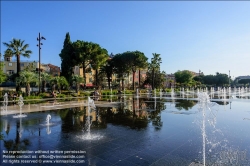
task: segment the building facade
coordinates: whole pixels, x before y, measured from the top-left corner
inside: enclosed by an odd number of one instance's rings
[[[2,69],[4,74],[11,75],[17,73],[17,62],[12,60],[12,57],[4,57],[4,61],[2,62],[3,66]],[[50,64],[42,64],[41,62],[40,68],[41,72],[46,72],[54,76],[60,76],[60,67]],[[20,64],[20,69],[21,71],[27,68],[31,69],[29,70],[34,70],[38,71],[39,69],[39,62],[37,61],[21,61]]]

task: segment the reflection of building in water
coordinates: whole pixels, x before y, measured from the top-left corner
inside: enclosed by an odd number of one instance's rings
[[[137,100],[128,100],[123,103],[125,104],[122,104],[122,108],[119,108],[113,107],[109,110],[114,114],[116,114],[122,109],[123,111],[127,110],[125,111],[130,111],[132,115],[134,112],[136,116],[139,117],[143,118],[148,117],[148,113],[146,109],[147,107],[148,106],[144,102]]]

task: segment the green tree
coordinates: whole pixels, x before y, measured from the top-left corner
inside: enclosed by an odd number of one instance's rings
[[[83,70],[84,82],[86,85],[86,75],[87,69],[89,69],[91,68],[90,63],[91,55],[97,50],[95,50],[92,48],[93,44],[94,43],[88,42],[77,40],[77,41],[72,43],[74,51],[76,58],[76,60],[77,64],[75,65],[79,65],[81,66]]]
[[[137,70],[146,66],[147,60],[148,58],[144,55],[145,54],[139,51],[132,51],[134,52],[126,51],[128,52],[124,52],[121,56],[124,63],[124,64],[128,66],[132,72],[133,74],[133,89],[135,89],[135,73]]]
[[[21,70],[19,69],[21,68],[20,65],[20,56],[23,56],[29,58],[32,53],[32,51],[31,50],[27,50],[29,46],[28,44],[24,44],[24,40],[19,39],[15,39],[15,37],[13,40],[8,43],[4,42],[3,41],[3,45],[7,47],[7,51],[6,49],[5,53],[10,56],[15,56],[17,61],[17,75],[18,77]],[[17,84],[17,88],[18,92],[20,90],[20,86],[18,85]]]
[[[23,71],[19,73],[19,78],[18,76],[16,80],[17,82],[18,83],[24,85],[26,88],[26,92],[27,96],[30,96],[30,84],[32,83],[36,83],[38,82],[38,78],[37,74],[33,73],[35,72],[25,71]]]
[[[52,86],[52,91],[55,91],[56,89],[60,92],[58,93],[61,93],[61,91],[63,88],[67,88],[69,85],[65,77],[63,76],[56,76],[52,78],[50,82]]]
[[[109,58],[108,53],[106,49],[102,48],[97,44],[93,43],[93,47],[92,45],[93,50],[95,50],[97,51],[93,51],[90,58],[90,63],[92,67],[95,71],[95,85],[98,86],[99,86],[100,83],[98,79],[98,71],[100,68],[100,67],[104,65],[108,59]]]
[[[151,54],[153,55],[153,58],[151,58],[151,63],[148,64],[148,68],[147,79],[146,83],[147,81],[150,85],[151,83],[152,89],[155,89],[155,81],[160,72],[160,65],[162,62],[162,58],[161,60],[160,54],[155,53]],[[152,81],[149,81],[150,80]]]
[[[222,86],[228,84],[229,84],[229,78],[227,74],[218,73],[218,71],[215,76],[216,81],[216,85],[218,86]]]
[[[72,43],[70,39],[70,34],[68,33],[70,32],[66,33],[65,40],[64,39],[63,49],[62,49],[60,54],[59,55],[61,59],[61,76],[64,76],[69,83],[70,81],[70,79],[73,73],[73,67],[74,67],[76,63],[75,58],[75,54]]]
[[[240,84],[244,84],[245,87],[246,84],[250,84],[250,79],[242,79],[237,82]]]
[[[0,84],[6,81],[7,76],[6,75],[3,71],[3,68],[4,64],[1,60],[0,65]],[[0,60],[1,58],[1,52],[0,54]]]
[[[80,88],[80,83],[84,82],[84,78],[78,75],[73,75],[72,78],[73,84],[75,84],[76,88],[76,92],[77,94]]]
[[[165,71],[159,72],[161,71],[154,72],[154,76],[153,78],[152,76],[153,72],[152,74],[152,70],[148,70],[148,72],[147,72],[145,81],[143,83],[144,87],[146,85],[151,85],[153,81],[153,79],[154,77],[154,88],[160,89],[158,88],[164,88],[165,86],[166,79],[166,75]]]
[[[44,94],[45,91],[47,81],[48,83],[51,79],[51,75],[49,75],[49,74],[45,72],[41,72],[41,76],[42,86],[42,91]]]
[[[111,80],[112,82],[111,78],[112,80],[112,75],[114,72],[114,66],[115,68],[114,63],[114,58],[111,59],[111,56],[106,62],[106,64],[101,67],[100,70],[100,74],[105,74],[106,77],[108,81],[108,85],[109,89],[111,88],[110,86]]]
[[[129,74],[130,68],[130,66],[126,63],[124,62],[124,58],[122,54],[116,54],[111,60],[110,62],[110,66],[114,67],[113,68],[113,72],[117,74],[117,78],[122,81],[122,89],[124,89],[124,81],[125,77]],[[110,77],[112,76],[111,74]],[[109,76],[108,79],[109,81]],[[110,84],[110,81],[109,82]]]
[[[178,70],[178,71],[174,73],[176,81],[177,82],[181,84],[186,84],[186,85],[190,83],[191,82],[194,75],[193,74],[193,73],[187,70],[183,70],[183,71]]]

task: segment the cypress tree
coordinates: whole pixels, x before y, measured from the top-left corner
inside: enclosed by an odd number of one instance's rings
[[[63,48],[61,51],[61,53],[59,55],[61,59],[61,76],[64,76],[69,83],[71,78],[71,77],[73,73],[73,68],[75,65],[74,51],[72,45],[72,43],[70,39],[70,35],[69,32],[67,32],[65,38]]]

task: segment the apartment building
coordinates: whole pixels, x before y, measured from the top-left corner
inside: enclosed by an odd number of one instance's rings
[[[96,76],[96,71],[91,68],[91,66],[89,66],[86,70],[86,87],[90,87],[94,86],[95,74]],[[141,76],[141,80],[145,79],[146,78],[146,74],[147,70],[137,70],[135,73],[135,84],[136,86],[139,85],[139,73]],[[131,72],[127,74],[127,75],[124,79],[124,87],[127,88],[132,85],[133,81],[133,73]],[[82,67],[78,66],[75,66],[73,69],[73,73],[75,74],[83,77],[83,71]],[[113,83],[114,82],[119,83],[118,81],[117,74],[112,74],[112,75],[111,79]],[[122,82],[120,82],[120,87],[122,86]],[[108,86],[108,82],[107,80],[106,86]]]
[[[2,68],[4,73],[8,75],[11,75],[17,72],[17,62],[12,59],[12,57],[4,57],[4,61],[2,62],[3,64],[3,68]],[[40,68],[42,72],[46,72],[52,74],[54,76],[60,75],[60,67],[50,64],[42,64],[41,63]],[[21,61],[20,64],[21,71],[27,68],[28,67],[32,69],[33,70],[39,70],[39,62],[37,61]]]

